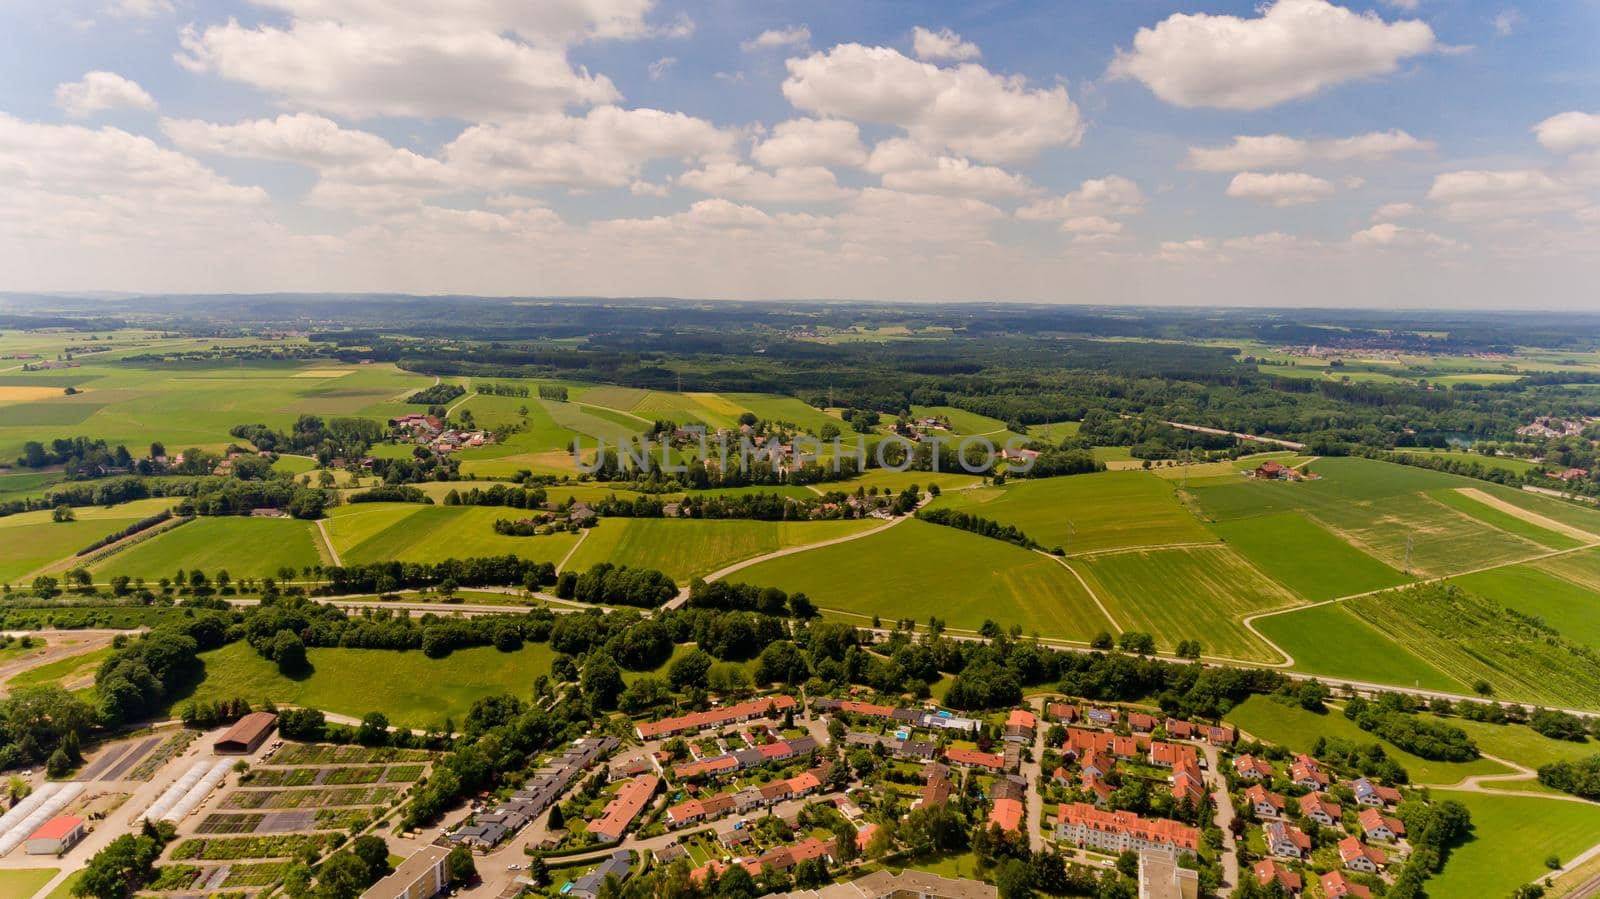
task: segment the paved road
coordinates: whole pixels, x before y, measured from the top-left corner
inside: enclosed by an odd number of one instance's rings
[[[1231,828],[1235,815],[1227,789],[1225,777],[1219,766],[1219,754],[1216,748],[1206,743],[1198,743],[1200,750],[1206,757],[1208,770],[1205,775],[1210,781],[1213,788],[1212,797],[1217,810],[1216,822],[1223,832],[1223,848],[1220,860],[1223,871],[1222,895],[1228,895],[1239,884],[1240,872],[1236,842]]]
[[[1025,797],[1026,827],[1031,851],[1038,852],[1044,848],[1044,839],[1042,835],[1043,815],[1043,804],[1039,792],[1039,784],[1042,777],[1041,759],[1043,755],[1045,727],[1043,708],[1046,699],[1036,697],[1028,702],[1038,718],[1032,749],[1032,761],[1026,760],[1022,763],[1020,772],[1027,782],[1027,792]]]

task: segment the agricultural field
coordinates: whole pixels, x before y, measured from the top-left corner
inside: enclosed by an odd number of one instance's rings
[[[559,562],[578,540],[578,535],[565,533],[525,537],[508,536],[495,533],[492,523],[498,519],[514,520],[526,513],[513,508],[477,506],[448,506],[389,503],[360,503],[341,507],[323,524],[341,561],[350,564],[393,560],[423,562],[453,557],[466,558],[514,554],[530,560]]]
[[[661,570],[684,587],[692,577],[707,575],[728,565],[782,549],[826,541],[861,532],[884,524],[878,519],[826,521],[781,522],[739,520],[635,519],[611,518],[590,529],[568,563],[567,569],[581,571],[599,562]]]
[[[1456,578],[1452,582],[1469,592],[1487,597],[1507,607],[1540,619],[1569,639],[1600,651],[1600,596],[1593,589],[1560,576],[1549,569],[1550,559],[1539,562],[1501,568]]]
[[[1355,548],[1305,517],[1293,512],[1219,522],[1211,527],[1229,546],[1271,577],[1289,588],[1305,600],[1318,601],[1401,585],[1408,580],[1403,574]]]
[[[112,650],[108,647],[61,658],[13,675],[6,684],[8,691],[38,686],[56,686],[71,690],[87,689],[92,686],[94,675],[103,661],[110,656]]]
[[[1331,677],[1383,683],[1464,694],[1470,692],[1470,683],[1464,683],[1429,664],[1389,636],[1386,629],[1372,625],[1347,611],[1342,604],[1325,604],[1257,618],[1252,624],[1270,641],[1294,659],[1294,670]]]
[[[988,435],[998,444],[1003,444],[1003,438],[1009,434],[1005,422],[998,419],[950,406],[911,406],[912,418],[939,417],[948,419],[952,433],[959,436]]]
[[[1473,826],[1470,840],[1452,850],[1442,871],[1426,883],[1430,896],[1506,896],[1519,885],[1549,873],[1542,861],[1552,854],[1565,863],[1600,841],[1600,805],[1529,797],[1488,795],[1455,791],[1440,791],[1434,797],[1458,800],[1469,809]]]
[[[959,530],[912,520],[860,539],[763,562],[737,573],[735,580],[805,593],[820,607],[867,619],[876,615],[888,620],[911,618],[923,623],[932,614],[954,628],[975,630],[986,620],[1021,625],[1025,632],[1069,640],[1087,641],[1110,624],[1072,573],[1054,558]]]
[[[42,888],[59,873],[60,868],[27,868],[29,869],[0,870],[0,895],[15,897],[29,897]]]
[[[1152,633],[1161,649],[1170,650],[1182,639],[1199,639],[1207,656],[1269,662],[1278,661],[1281,657],[1243,626],[1242,619],[1251,613],[1294,605],[1300,601],[1289,591],[1267,578],[1226,546],[1104,553],[1070,561],[1072,565],[1082,571],[1125,629]]]
[[[1520,508],[1498,502],[1494,497],[1472,488],[1428,491],[1427,496],[1457,511],[1500,530],[1526,539],[1552,550],[1565,550],[1600,541],[1600,537],[1585,536],[1575,529]]]
[[[119,575],[145,578],[148,582],[172,575],[179,570],[201,570],[210,575],[225,569],[233,578],[275,576],[280,568],[302,568],[333,561],[324,554],[316,523],[294,519],[229,516],[225,517],[201,517],[115,553],[92,566],[91,571],[100,582]]]
[[[1287,747],[1292,751],[1309,752],[1319,737],[1339,737],[1359,743],[1375,743],[1383,747],[1387,755],[1407,770],[1414,784],[1454,784],[1469,776],[1512,773],[1510,769],[1491,760],[1482,758],[1466,762],[1433,761],[1413,755],[1376,736],[1362,730],[1335,707],[1324,713],[1314,713],[1267,696],[1253,696],[1226,714],[1225,719],[1253,737]]]
[[[174,710],[188,700],[215,701],[244,696],[255,705],[264,700],[311,707],[356,717],[375,710],[385,713],[395,725],[422,728],[439,726],[447,716],[460,722],[476,699],[501,693],[525,696],[538,676],[548,674],[555,654],[547,644],[530,643],[511,653],[488,647],[460,649],[441,659],[432,659],[419,652],[314,647],[307,651],[312,673],[293,679],[279,673],[276,664],[260,657],[246,642],[239,641],[200,655],[204,675],[191,692],[173,698]]]
[[[1109,549],[1187,543],[1208,543],[1216,540],[1179,501],[1172,485],[1144,472],[1110,472],[1033,480],[1017,480],[1000,487],[982,487],[941,496],[938,504],[1015,526],[1045,547],[1061,546],[1071,555]]]
[[[54,522],[49,509],[0,517],[0,582],[20,582],[35,572],[61,561],[70,561],[78,551],[167,507],[169,500],[130,503],[108,509],[88,508],[75,510],[76,521]]]
[[[1494,724],[1452,717],[1445,720],[1467,733],[1485,754],[1508,760],[1533,769],[1558,761],[1577,761],[1600,753],[1600,742],[1590,739],[1580,742],[1549,738],[1522,724]]]

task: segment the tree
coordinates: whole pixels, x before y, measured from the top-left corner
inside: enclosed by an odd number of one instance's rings
[[[383,713],[374,711],[369,713],[363,717],[357,735],[358,742],[366,746],[378,746],[385,745],[389,738],[388,730],[389,724],[387,717]]]
[[[707,673],[715,660],[707,653],[697,648],[683,655],[671,664],[668,675],[669,681],[673,689],[681,691],[694,686],[705,687]]]
[[[619,697],[625,686],[619,667],[610,655],[603,652],[591,652],[583,667],[580,686],[584,695],[588,697],[596,708],[608,710],[616,708]]]
[[[71,771],[73,764],[67,753],[62,748],[57,748],[48,758],[46,766],[48,775],[52,778],[61,778]]]
[[[1113,646],[1113,636],[1107,631],[1100,631],[1091,639],[1091,647],[1100,650],[1110,650]]]
[[[552,806],[551,810],[547,823],[547,828],[552,831],[559,831],[564,829],[564,816],[559,803]]]
[[[1155,640],[1150,634],[1136,631],[1125,631],[1118,637],[1118,646],[1122,651],[1134,653],[1140,655],[1149,655],[1155,651]]]
[[[1032,884],[1032,876],[1027,863],[1017,858],[1007,858],[994,871],[994,881],[1001,899],[1028,899],[1033,895]]]
[[[371,881],[375,882],[383,877],[388,871],[389,847],[382,837],[368,834],[358,837],[353,841],[351,849],[354,854],[368,865]]]
[[[55,522],[71,522],[75,520],[75,514],[71,506],[63,504],[55,507],[52,513],[52,520]]]
[[[543,885],[547,883],[549,879],[549,874],[547,865],[542,856],[535,856],[528,866],[528,878],[536,885]]]
[[[162,842],[149,834],[126,834],[115,839],[92,857],[71,892],[74,896],[98,899],[122,899],[141,887],[151,875],[153,862],[161,855]]]
[[[280,672],[286,675],[296,675],[305,672],[309,668],[305,645],[297,634],[290,630],[284,629],[278,631],[272,642],[271,655],[276,662]]]
[[[319,899],[356,899],[374,880],[368,863],[351,852],[342,850],[330,855],[317,870],[315,896]]]
[[[466,845],[458,845],[449,852],[446,862],[452,884],[458,886],[476,881],[478,874],[471,850]]]

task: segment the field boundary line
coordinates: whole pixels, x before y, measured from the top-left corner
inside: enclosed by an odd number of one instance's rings
[[[321,538],[322,543],[333,563],[337,567],[343,568],[342,562],[337,551],[332,544],[330,536],[325,526],[326,518],[321,518],[316,521],[318,532]]]
[[[616,409],[612,407],[575,401],[570,401],[569,404],[588,409],[597,409],[626,416],[642,423],[647,426],[653,426],[655,422],[637,415],[630,411]]]
[[[1052,555],[1042,550],[1033,550],[1036,552],[1056,562],[1072,574],[1077,580],[1092,600],[1119,634],[1123,633],[1124,629],[1085,578],[1063,558]]]
[[[593,528],[586,528],[581,531],[578,539],[556,566],[555,570],[558,575],[564,571],[567,564],[585,540],[592,529]]]
[[[446,420],[459,407],[474,398],[477,394],[472,391],[471,378],[469,377],[464,379],[465,381],[464,388],[467,392],[461,399],[446,409],[445,416]]]
[[[1495,509],[1531,525],[1584,542],[1593,542],[1600,541],[1600,535],[1556,520],[1530,510],[1524,509],[1492,495],[1475,487],[1453,488],[1456,493],[1490,508]]]
[[[1074,559],[1152,551],[1220,548],[1227,547],[1221,539],[1215,541],[1156,544],[1137,546],[1116,547],[1065,554],[1061,558],[1070,558]]]

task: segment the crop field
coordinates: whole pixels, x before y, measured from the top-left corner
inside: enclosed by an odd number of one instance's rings
[[[548,674],[554,655],[547,644],[528,644],[510,653],[483,646],[459,650],[442,659],[430,659],[419,651],[402,652],[339,648],[312,648],[307,651],[312,673],[293,679],[279,673],[276,664],[260,657],[248,644],[240,641],[200,655],[204,668],[203,677],[190,693],[174,698],[174,710],[190,699],[209,702],[242,696],[259,705],[262,700],[307,706],[358,717],[372,711],[384,712],[396,726],[437,727],[448,716],[460,722],[476,699],[501,693],[525,696],[538,676]]]
[[[1402,573],[1367,555],[1301,515],[1288,513],[1217,522],[1213,528],[1232,548],[1274,579],[1288,587],[1304,599],[1318,601],[1400,585],[1408,580]]]
[[[948,420],[953,433],[960,436],[983,435],[990,435],[995,438],[1003,437],[1007,432],[1006,423],[998,419],[950,406],[911,406],[911,413],[914,418],[933,417],[941,417]]]
[[[1591,708],[1600,706],[1600,673],[1593,665],[1531,625],[1517,619],[1492,600],[1481,599],[1461,590],[1437,588],[1385,592],[1351,600],[1342,605],[1352,614],[1393,637],[1417,657],[1457,680],[1468,683],[1486,679],[1498,696],[1554,705]]]
[[[449,557],[464,558],[514,554],[530,560],[560,562],[579,537],[566,533],[525,537],[508,536],[494,533],[493,522],[498,519],[514,520],[526,513],[512,508],[473,506],[430,506],[414,504],[371,503],[340,507],[325,525],[341,560],[348,564],[391,560],[412,561],[437,561]]]
[[[881,491],[899,492],[914,484],[924,491],[936,484],[945,494],[979,485],[983,479],[979,476],[959,471],[952,472],[906,471],[899,472],[877,468],[873,468],[850,480],[817,484],[818,488],[824,491],[854,492],[859,487],[871,488],[875,486]]]
[[[1309,752],[1319,737],[1337,737],[1365,744],[1375,743],[1383,747],[1387,755],[1407,770],[1414,784],[1452,784],[1472,775],[1511,773],[1510,769],[1488,759],[1481,758],[1466,762],[1433,761],[1413,755],[1374,735],[1363,731],[1336,708],[1319,714],[1264,696],[1253,696],[1226,714],[1225,719],[1254,737],[1287,747],[1292,751]]]
[[[606,519],[590,530],[568,564],[568,569],[581,571],[599,562],[662,570],[684,587],[691,577],[704,576],[733,563],[781,549],[829,540],[882,525],[878,519],[802,522],[777,522],[738,520],[707,520],[625,519]]]
[[[1442,871],[1427,882],[1428,895],[1442,897],[1467,896],[1506,896],[1519,885],[1548,873],[1542,860],[1553,854],[1565,863],[1600,841],[1600,806],[1534,797],[1514,797],[1448,791],[1435,794],[1435,798],[1459,800],[1470,812],[1473,828],[1468,842],[1453,849]]]
[[[1447,719],[1450,724],[1464,730],[1486,754],[1518,763],[1533,769],[1557,761],[1577,761],[1600,753],[1600,744],[1591,739],[1580,742],[1549,738],[1522,724],[1494,724],[1452,717]]]
[[[1176,497],[1173,485],[1144,473],[1130,471],[1013,481],[1002,487],[977,488],[941,496],[938,504],[1016,526],[1044,547],[1063,546],[1069,555],[1107,549],[1180,543],[1215,542],[1214,538]]]
[[[1544,562],[1505,567],[1456,578],[1453,582],[1467,591],[1484,596],[1527,615],[1536,616],[1568,638],[1600,651],[1600,595],[1592,589],[1564,578],[1545,567],[1550,560]]]
[[[1515,506],[1503,505],[1492,496],[1471,488],[1428,491],[1427,496],[1457,511],[1500,530],[1532,541],[1549,549],[1561,550],[1570,549],[1600,540],[1592,535],[1581,537],[1582,532]]]
[[[843,431],[847,428],[840,419],[797,398],[791,397],[749,393],[730,393],[725,395],[727,399],[764,420],[789,423],[817,434],[824,426],[831,424]]]
[[[111,655],[111,649],[106,647],[84,653],[63,657],[16,674],[9,679],[7,687],[12,690],[38,686],[56,686],[73,690],[84,688],[92,684],[94,675],[103,661]]]
[[[283,518],[227,517],[201,517],[109,556],[90,569],[98,581],[121,575],[153,580],[172,575],[179,570],[199,569],[211,575],[226,569],[233,578],[275,576],[281,567],[298,569],[326,562],[314,522]]]
[[[29,512],[0,518],[0,582],[16,581],[59,560],[69,559],[78,551],[156,512],[168,502],[163,500],[161,506],[146,512],[147,503],[129,504],[116,508],[117,516],[93,514],[109,510],[93,509],[82,510],[77,520],[69,522],[52,522],[50,511]]]
[[[1241,620],[1250,613],[1297,604],[1297,598],[1286,589],[1267,578],[1229,548],[1219,547],[1135,551],[1097,555],[1071,561],[1098,586],[1097,591],[1126,629],[1150,632],[1162,648],[1171,649],[1180,639],[1199,639],[1206,655],[1261,661],[1277,661],[1280,657],[1244,627]]]
[[[1072,640],[1087,640],[1110,625],[1075,577],[1055,559],[955,529],[913,520],[861,539],[763,562],[736,574],[734,580],[806,593],[818,606],[867,618],[877,614],[885,619],[911,618],[923,622],[935,615],[954,628],[973,630],[989,619],[1006,626],[1019,623],[1026,632]]]
[[[1371,681],[1458,693],[1470,693],[1470,683],[1464,683],[1434,667],[1391,638],[1386,630],[1350,613],[1341,603],[1316,606],[1258,618],[1253,625],[1276,645],[1295,659],[1294,670],[1337,678]]]

